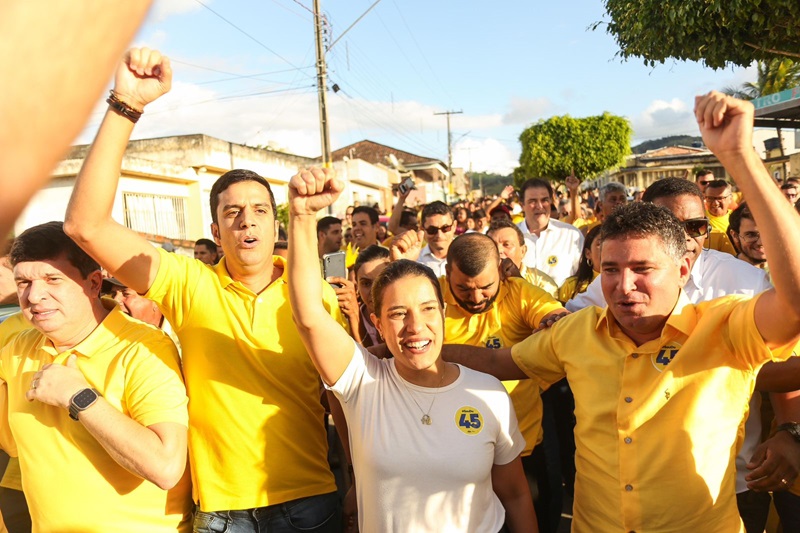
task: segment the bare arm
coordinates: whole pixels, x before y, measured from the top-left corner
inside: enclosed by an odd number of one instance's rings
[[[290,235],[287,264],[289,281],[289,291],[293,315],[299,333],[317,370],[325,383],[329,385],[335,384],[344,372],[353,355],[353,343],[344,329],[331,317],[322,304],[322,284],[316,247],[316,213],[334,202],[344,185],[334,178],[330,169],[315,169],[301,171],[289,181],[289,231]]]
[[[187,427],[179,424],[170,422],[158,423],[145,427],[119,411],[101,397],[95,404],[79,414],[79,420],[116,462],[126,469],[166,490],[172,488],[181,478],[186,467],[187,445]],[[34,376],[37,386],[26,393],[28,401],[37,401],[67,409],[74,394],[82,389],[90,387],[77,365],[76,356],[72,354],[65,365],[46,365]]]
[[[401,228],[400,223],[405,202],[409,194],[411,193],[413,189],[409,189],[405,194],[401,193],[398,193],[398,201],[394,207],[390,218],[387,225],[387,230],[393,235],[399,235]]]
[[[565,184],[570,195],[570,202],[571,210],[570,214],[563,222],[571,224],[580,217],[580,195],[579,193],[580,181],[572,174],[565,179]]]
[[[50,173],[83,126],[123,51],[133,37],[149,8],[151,0],[135,0],[111,3],[99,0],[85,0],[81,2],[51,2],[31,0],[0,2],[0,79],[5,80],[0,101],[0,173],[0,235],[7,235],[17,217],[34,193],[50,179]]]
[[[695,113],[705,143],[724,165],[748,201],[748,205],[759,228],[770,268],[774,289],[766,292],[758,300],[755,311],[755,323],[765,342],[772,347],[784,345],[800,337],[800,250],[797,245],[800,240],[800,217],[774,184],[753,148],[752,137],[754,108],[752,104],[716,92],[696,98]]]
[[[756,390],[765,392],[780,393],[792,392],[800,389],[800,357],[794,356],[783,362],[769,362],[764,365],[758,373],[756,385]]]
[[[447,361],[457,363],[472,369],[489,374],[500,380],[512,380],[527,379],[528,377],[516,364],[513,360],[510,348],[500,349],[495,349],[464,345],[446,344],[442,348],[442,358]]]
[[[508,185],[502,190],[500,194],[485,210],[486,214],[489,215],[493,209],[509,199],[513,193],[514,189],[512,185]]]
[[[146,292],[152,284],[158,271],[160,260],[157,250],[136,232],[114,221],[111,215],[124,153],[133,128],[131,121],[109,109],[106,114],[93,144],[78,176],[67,210],[64,228],[66,233],[113,275],[128,286],[140,293]],[[146,49],[131,49],[117,70],[114,90],[124,102],[139,110],[168,91],[171,85],[172,72],[168,59],[157,52]]]
[[[787,431],[778,431],[757,447],[747,466],[751,471],[746,477],[749,489],[759,491],[775,491],[786,490],[792,487],[800,472],[800,445]],[[791,393],[779,394],[770,393],[770,399],[775,411],[775,419],[778,424],[800,420],[800,390]]]
[[[538,527],[529,486],[522,467],[521,459],[518,457],[506,465],[493,465],[491,474],[493,489],[506,510],[506,524],[512,533],[526,532],[531,533],[538,533]]]

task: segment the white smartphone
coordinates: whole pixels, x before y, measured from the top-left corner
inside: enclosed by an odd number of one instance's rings
[[[324,254],[322,258],[323,278],[326,279],[330,277],[336,277],[347,278],[346,260],[345,257],[346,255],[344,251],[338,251],[328,254]]]

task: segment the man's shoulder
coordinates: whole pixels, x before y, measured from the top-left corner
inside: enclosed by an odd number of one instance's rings
[[[549,223],[552,227],[552,229],[569,236],[575,239],[583,239],[583,233],[577,228],[571,224],[559,221],[551,218]]]
[[[724,271],[725,276],[742,276],[742,278],[731,278],[745,283],[754,282],[764,282],[766,279],[766,272],[745,261],[737,258],[728,253],[722,252],[713,249],[709,249],[702,252],[705,256],[703,266],[705,272],[717,272]]]

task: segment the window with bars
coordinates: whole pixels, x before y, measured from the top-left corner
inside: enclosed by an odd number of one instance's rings
[[[173,239],[187,239],[186,199],[181,197],[134,193],[123,193],[123,204],[125,225],[133,230],[149,234],[161,236]]]

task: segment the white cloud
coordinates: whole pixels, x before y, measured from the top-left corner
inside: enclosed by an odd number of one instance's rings
[[[653,139],[667,136],[684,134],[695,135],[699,134],[692,110],[686,102],[674,97],[671,101],[659,100],[654,100],[643,112],[630,119],[634,132],[634,139],[639,140]]]
[[[555,107],[553,103],[550,99],[545,97],[537,98],[527,98],[511,97],[508,107],[508,111],[502,116],[502,122],[507,125],[528,124],[543,117],[545,114],[549,115],[554,113]]]
[[[236,94],[220,93],[208,86],[175,81],[171,92],[147,107],[144,115],[134,131],[134,139],[202,133],[227,141],[252,145],[270,145],[294,154],[315,157],[321,153],[316,90],[310,87],[296,92],[282,92],[257,96],[242,97],[258,91],[242,89]],[[329,95],[329,115],[332,150],[363,139],[368,139],[427,157],[446,159],[447,134],[445,117],[434,115],[439,109],[416,101],[386,102],[347,98],[340,95]],[[471,148],[474,169],[506,173],[515,166],[518,155],[497,140],[489,139],[479,141],[469,136],[458,139],[466,131],[476,136],[487,135],[487,131],[502,125],[501,115],[464,115],[453,115],[450,122],[454,132],[454,159],[468,169],[469,162],[468,152],[461,148]],[[90,143],[106,109],[104,96],[90,119],[89,124],[76,143]]]
[[[513,151],[504,144],[495,139],[468,139],[456,144],[453,153],[453,163],[455,167],[461,167],[469,171],[470,165],[474,171],[492,172],[505,175],[509,173],[518,165],[519,153]]]
[[[156,0],[153,4],[150,14],[151,22],[161,22],[173,15],[182,14],[199,9],[203,6],[194,0]],[[209,4],[212,0],[205,0],[204,3]]]

